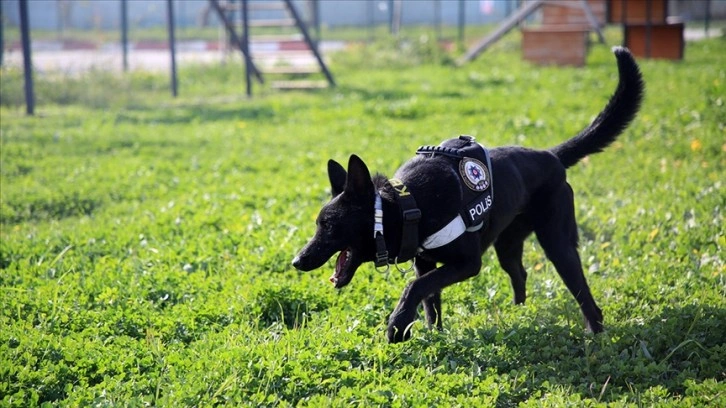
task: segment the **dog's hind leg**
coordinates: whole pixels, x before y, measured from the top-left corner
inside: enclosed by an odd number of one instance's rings
[[[439,290],[422,300],[424,310],[427,322],[430,328],[435,327],[440,330],[442,329],[441,298],[441,291]],[[415,268],[416,276],[420,277],[433,270],[436,268],[435,262],[427,261],[420,257],[416,257]]]
[[[522,263],[523,245],[525,239],[533,230],[521,221],[515,221],[499,235],[494,245],[499,262],[502,268],[509,274],[514,293],[514,304],[521,304],[525,302],[526,298],[526,285],[527,273]]]
[[[548,191],[545,197],[537,198],[538,208],[537,215],[534,219],[535,223],[535,233],[540,244],[570,291],[576,299],[584,315],[588,328],[595,333],[603,332],[603,316],[601,310],[595,303],[583,272],[580,258],[577,249],[578,242],[572,188],[564,181],[560,186],[553,191]]]

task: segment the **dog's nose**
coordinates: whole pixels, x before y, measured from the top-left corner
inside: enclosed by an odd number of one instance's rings
[[[293,259],[292,263],[293,267],[297,268],[295,269],[300,269],[300,265],[301,261],[299,256],[297,256]]]

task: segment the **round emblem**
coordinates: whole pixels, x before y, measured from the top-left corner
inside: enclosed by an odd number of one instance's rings
[[[475,191],[483,191],[487,189],[490,184],[488,171],[485,165],[484,165],[478,160],[471,158],[463,158],[459,165],[459,171],[466,185],[471,189]]]

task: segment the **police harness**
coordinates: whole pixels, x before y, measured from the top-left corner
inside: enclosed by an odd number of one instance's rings
[[[463,189],[463,199],[464,205],[457,216],[441,229],[428,237],[419,245],[418,224],[421,218],[421,213],[412,194],[401,180],[393,178],[388,181],[393,188],[402,216],[402,226],[401,243],[398,255],[391,258],[387,250],[383,233],[383,219],[382,200],[380,194],[376,190],[374,208],[374,236],[376,247],[376,256],[374,262],[376,269],[383,268],[384,272],[388,270],[388,264],[393,263],[399,271],[406,272],[412,268],[404,270],[397,266],[399,262],[415,259],[416,255],[428,250],[437,248],[447,245],[466,232],[476,232],[488,223],[494,196],[492,180],[491,162],[488,150],[477,142],[472,136],[461,135],[458,140],[464,145],[460,147],[448,147],[443,144],[438,146],[420,146],[415,153],[432,157],[438,155],[453,158],[452,164],[458,168],[462,183],[467,187]]]

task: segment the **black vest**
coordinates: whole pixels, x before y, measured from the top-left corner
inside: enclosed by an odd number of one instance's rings
[[[463,199],[464,207],[459,211],[468,231],[474,231],[488,223],[489,215],[494,200],[490,157],[487,149],[475,142],[474,137],[463,135],[458,138],[446,140],[440,146],[420,146],[416,153],[432,157],[440,155],[452,158],[451,163],[455,168],[460,177],[463,187]]]

